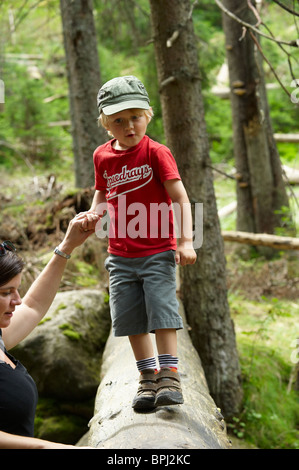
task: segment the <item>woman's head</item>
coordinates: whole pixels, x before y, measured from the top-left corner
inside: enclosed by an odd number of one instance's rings
[[[16,250],[11,242],[6,241],[0,244],[0,286],[4,285],[17,275],[21,273],[23,269],[24,265],[23,260],[16,254]]]
[[[21,299],[18,291],[21,281],[21,275],[24,265],[22,259],[15,253],[13,245],[7,242],[0,243],[0,329],[8,327],[14,312],[16,306],[21,304]]]

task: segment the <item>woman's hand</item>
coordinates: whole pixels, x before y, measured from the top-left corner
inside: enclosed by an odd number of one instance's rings
[[[82,212],[76,215],[70,222],[67,231],[63,240],[59,246],[60,250],[67,254],[71,254],[74,248],[82,244],[89,236],[95,232],[95,227],[100,218],[96,212],[86,211],[88,212]]]

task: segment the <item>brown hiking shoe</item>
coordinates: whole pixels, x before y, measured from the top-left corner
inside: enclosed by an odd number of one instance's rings
[[[158,406],[181,404],[184,402],[180,382],[180,377],[178,371],[175,369],[163,367],[157,375],[157,389],[155,405]]]
[[[147,369],[140,372],[139,385],[136,395],[133,400],[132,407],[135,409],[142,410],[151,409],[155,408],[156,388],[156,378],[157,376],[154,369]]]

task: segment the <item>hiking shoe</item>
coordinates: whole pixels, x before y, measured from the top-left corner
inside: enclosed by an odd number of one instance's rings
[[[140,372],[139,382],[139,386],[136,394],[133,400],[132,405],[134,409],[142,410],[151,409],[155,408],[156,388],[156,374],[154,369],[147,369]]]
[[[163,367],[157,375],[157,389],[155,405],[158,406],[181,404],[184,402],[180,382],[180,377],[178,371],[175,369]]]

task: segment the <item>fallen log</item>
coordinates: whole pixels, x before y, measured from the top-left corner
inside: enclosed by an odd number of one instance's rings
[[[275,235],[263,233],[264,234],[259,234],[247,232],[235,231],[222,231],[222,236],[225,242],[226,241],[247,244],[255,246],[265,246],[276,249],[283,250],[299,250],[299,239],[290,237],[275,236]]]
[[[278,142],[297,143],[299,142],[299,134],[297,133],[284,134],[278,133],[274,133],[274,139]]]
[[[102,369],[102,379],[96,396],[94,416],[89,423],[89,445],[96,448],[109,449],[225,449],[230,447],[223,418],[210,395],[200,360],[197,353],[192,345],[187,329],[178,331],[178,353],[180,360],[180,369],[184,400],[184,405],[158,407],[152,412],[137,412],[132,409],[132,400],[137,390],[138,382],[138,375],[134,357],[127,337],[115,338],[111,333],[107,342],[103,356]],[[181,312],[184,319],[182,307]]]

